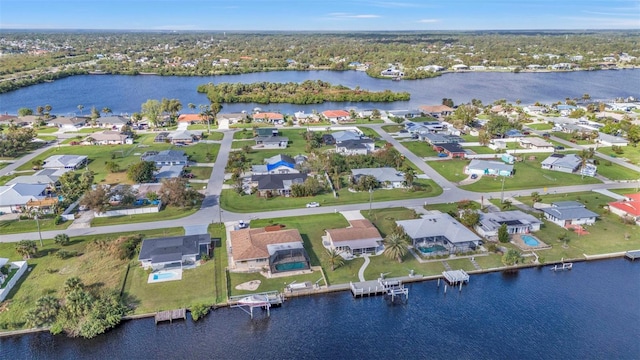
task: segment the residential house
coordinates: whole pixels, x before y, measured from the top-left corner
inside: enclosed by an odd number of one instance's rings
[[[514,166],[510,164],[506,164],[502,162],[496,161],[490,161],[477,159],[473,159],[464,169],[465,174],[483,176],[483,175],[498,176],[512,176]]]
[[[278,136],[257,136],[255,139],[256,144],[256,148],[286,148],[289,141],[288,137]]]
[[[0,125],[2,125],[7,126],[12,124],[16,124],[19,120],[18,116],[15,115],[3,114],[1,115],[0,116]]]
[[[576,201],[562,201],[552,203],[550,207],[544,207],[539,209],[543,212],[546,219],[562,227],[570,227],[574,225],[592,225],[599,216],[598,214],[589,210],[582,204]]]
[[[279,136],[279,130],[275,128],[272,128],[260,127],[255,130],[256,135],[259,137],[278,136]]]
[[[421,116],[421,112],[418,110],[388,110],[387,112],[388,116],[403,119],[409,119]]]
[[[623,200],[608,203],[608,207],[611,212],[621,217],[626,218],[632,218],[636,222],[640,222],[640,193],[633,194],[627,194]]]
[[[566,154],[554,153],[541,162],[542,169],[557,171],[568,173],[573,173],[579,170],[579,174],[589,176],[595,176],[597,168],[594,164],[588,163],[583,167],[581,167],[582,163],[582,159],[576,154]]]
[[[531,105],[527,106],[524,106],[523,109],[524,112],[531,115],[535,115],[544,114],[548,112],[548,109],[544,106]]]
[[[343,122],[347,122],[351,121],[351,117],[349,112],[344,110],[327,110],[322,112],[323,117],[327,119],[330,122],[334,123]]]
[[[182,177],[184,169],[184,165],[166,165],[160,167],[154,174],[156,181],[160,181],[164,179],[169,179]]]
[[[96,119],[96,123],[101,127],[121,131],[122,127],[130,124],[130,121],[124,117],[120,116],[108,116],[106,117],[101,117]]]
[[[147,239],[143,240],[138,258],[142,267],[146,269],[156,270],[177,268],[182,269],[195,267],[198,263],[202,255],[210,256],[212,250],[211,243],[212,243],[210,234],[201,234],[197,235],[189,235]]]
[[[252,174],[276,174],[297,173],[301,173],[296,167],[297,163],[295,159],[287,155],[280,154],[264,160],[265,165],[252,165]]]
[[[396,221],[397,225],[403,228],[404,232],[410,238],[414,248],[425,247],[436,245],[444,246],[450,253],[464,252],[474,250],[479,246],[481,238],[448,214],[444,213],[430,214],[424,215],[419,219]]]
[[[283,124],[284,122],[284,115],[279,113],[269,112],[261,112],[253,114],[253,121],[257,122],[268,123],[279,124]]]
[[[423,140],[432,145],[436,145],[450,143],[459,143],[464,140],[458,136],[434,133],[426,133],[421,136]]]
[[[467,65],[463,64],[457,64],[450,67],[455,71],[461,71],[468,70],[469,68]]]
[[[48,123],[49,126],[55,126],[61,129],[61,131],[76,131],[83,126],[89,121],[89,117],[56,117],[56,118],[49,120]]]
[[[149,151],[145,153],[141,156],[141,161],[150,161],[155,163],[157,167],[161,167],[167,165],[181,165],[185,166],[188,165],[188,158],[184,151],[178,150],[164,150],[159,152],[153,151]]]
[[[168,142],[168,137],[169,133],[167,132],[159,132],[154,138],[154,142],[157,143],[163,143]]]
[[[369,139],[360,139],[358,140],[346,140],[336,144],[336,152],[345,155],[366,155],[375,150],[375,144],[373,140]]]
[[[333,138],[334,139],[334,143],[338,144],[344,141],[361,140],[363,137],[362,133],[359,132],[354,130],[346,130],[344,131],[338,131],[331,134],[330,134]]]
[[[381,187],[389,189],[394,188],[401,188],[405,186],[404,174],[391,167],[383,167],[379,168],[371,168],[351,169],[352,182],[357,183],[362,176],[372,176],[380,183]]]
[[[26,209],[30,208],[29,203],[33,201],[39,201],[47,198],[48,184],[35,184],[15,183],[15,184],[0,186],[0,213],[4,213],[21,212]]]
[[[252,185],[257,187],[260,196],[265,196],[267,197],[280,195],[281,196],[289,196],[291,191],[291,186],[294,184],[303,184],[307,177],[307,174],[301,173],[287,173],[283,174],[255,174],[251,176]]]
[[[173,144],[191,144],[198,141],[202,138],[202,131],[182,130],[177,130],[172,132],[167,135],[167,139]]]
[[[47,185],[49,189],[54,189],[58,184],[59,177],[66,172],[71,171],[71,169],[58,169],[52,168],[50,169],[43,169],[37,172],[32,175],[24,175],[16,177],[8,181],[5,185],[22,184],[42,184]]]
[[[230,124],[244,123],[248,118],[248,114],[240,112],[242,113],[233,113],[217,114],[216,118],[219,124],[222,121],[226,121]]]
[[[417,108],[424,114],[430,116],[439,118],[444,117],[451,115],[454,111],[454,109],[448,106],[444,105],[424,105]]]
[[[628,140],[625,139],[621,137],[610,135],[603,133],[599,132],[598,137],[596,141],[602,146],[628,146]]]
[[[297,229],[283,229],[279,226],[272,226],[264,228],[248,228],[230,231],[231,257],[230,264],[235,271],[262,271],[267,270],[272,273],[296,270],[303,270],[311,268],[309,257],[303,245],[303,239]]]
[[[114,145],[129,144],[133,144],[133,138],[126,134],[121,133],[118,131],[106,130],[108,131],[97,132],[90,135],[83,141],[83,144],[92,145]]]
[[[477,211],[480,216],[479,223],[474,226],[477,233],[486,238],[496,238],[498,234],[498,229],[504,224],[506,224],[508,233],[511,234],[526,234],[540,230],[540,227],[542,223],[538,218],[518,210],[513,211],[493,212],[485,213],[481,211]]]
[[[206,121],[202,116],[201,114],[182,114],[178,116],[177,122],[180,123],[195,124],[206,123]]]
[[[322,143],[325,145],[335,145],[336,142],[334,137],[330,134],[323,134],[322,137]]]
[[[526,149],[535,150],[541,152],[554,152],[554,145],[545,140],[538,137],[527,137],[525,138],[520,138],[519,140],[520,146]]]
[[[452,158],[464,158],[466,155],[466,153],[462,146],[457,143],[442,143],[440,144],[433,145],[433,149],[438,152],[446,154]]]
[[[394,67],[391,67],[381,71],[380,75],[384,77],[403,77],[404,75],[404,73],[400,70]]]
[[[332,229],[325,230],[325,236],[323,236],[323,245],[327,248],[342,253],[348,257],[364,254],[373,254],[380,253],[384,248],[382,236],[376,227],[367,219],[349,220],[350,226],[346,228]]]
[[[43,168],[50,169],[50,168],[59,169],[69,169],[73,170],[78,169],[84,166],[88,163],[88,157],[83,155],[52,155],[46,159],[43,165]]]
[[[520,130],[514,129],[510,129],[504,133],[504,137],[507,138],[521,138],[525,136]]]
[[[319,120],[319,116],[315,114],[311,113],[299,112],[294,112],[294,120],[300,124],[318,122]]]

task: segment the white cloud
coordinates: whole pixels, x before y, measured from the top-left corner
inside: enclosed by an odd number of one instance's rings
[[[423,19],[416,21],[419,23],[437,23],[441,21],[438,19]]]
[[[359,14],[339,13],[331,13],[330,12],[329,17],[341,19],[349,18],[362,19],[380,18],[382,16],[371,14]]]

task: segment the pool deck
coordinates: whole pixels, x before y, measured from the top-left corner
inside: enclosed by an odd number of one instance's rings
[[[511,234],[511,242],[519,248],[524,251],[543,250],[547,249],[551,249],[551,247],[532,234]],[[527,235],[533,237],[539,244],[535,246],[531,246],[526,244],[522,238],[522,235]]]
[[[149,274],[148,281],[147,283],[155,283],[180,280],[182,279],[182,272],[184,272],[180,269],[173,269],[171,270],[162,270]],[[170,273],[174,275],[170,278],[158,279],[154,279],[154,275],[165,274]]]

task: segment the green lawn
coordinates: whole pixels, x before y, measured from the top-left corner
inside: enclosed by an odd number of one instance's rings
[[[461,135],[461,137],[464,141],[465,142],[477,142],[478,140],[478,136],[474,136],[467,134],[463,134],[465,135]]]
[[[383,238],[395,231],[397,226],[395,221],[402,220],[417,219],[418,215],[415,210],[402,207],[396,207],[398,208],[377,209],[373,209],[370,214],[368,210],[361,211],[362,215],[371,221],[379,230]]]
[[[358,129],[362,132],[364,136],[367,136],[373,139],[376,139],[380,137],[380,136],[377,132],[377,131],[371,128],[365,127],[358,127]]]
[[[423,141],[415,140],[417,141],[404,141],[400,143],[417,156],[424,158],[425,157],[434,157],[439,154],[427,143]]]
[[[640,148],[632,146],[628,146],[624,147],[621,147],[622,153],[620,154],[613,152],[611,147],[598,147],[597,151],[606,155],[618,158],[624,159],[629,162],[635,164],[640,164]]]
[[[452,160],[441,160],[427,161],[426,163],[436,171],[446,178],[448,180],[452,182],[458,182],[467,178],[468,177],[464,172],[464,168],[470,161],[459,159],[454,159]]]
[[[636,171],[614,163],[608,161],[598,157],[599,163],[597,167],[597,173],[611,180],[636,180],[640,178],[640,173]]]
[[[235,212],[252,212],[291,209],[299,208],[304,209],[306,204],[312,201],[318,202],[323,206],[334,206],[361,203],[366,203],[370,201],[370,196],[368,192],[361,192],[353,193],[348,190],[343,188],[338,191],[339,196],[335,198],[332,193],[326,193],[311,197],[300,198],[279,196],[268,199],[264,197],[258,197],[255,195],[238,195],[235,191],[228,189],[222,190],[222,196],[221,201],[223,209]],[[375,190],[372,197],[374,202],[420,198],[437,196],[442,193],[442,189],[432,180],[416,179],[415,183],[423,186],[425,190],[421,191],[414,191],[403,189],[390,189],[392,190],[381,189]]]
[[[38,225],[36,220],[8,220],[4,221],[0,221],[0,233],[4,234],[21,233],[30,232],[34,232],[38,231]],[[55,226],[54,219],[39,219],[40,231],[63,230],[67,228],[73,221],[67,221]]]
[[[27,176],[32,175],[36,172],[34,171],[30,171],[28,172],[16,173],[0,176],[0,185],[4,185],[11,180],[19,176]],[[0,166],[1,169],[4,166]]]
[[[235,296],[253,293],[272,291],[276,291],[283,292],[286,285],[295,281],[297,283],[311,282],[313,284],[324,277],[320,271],[316,271],[312,273],[299,275],[293,275],[285,277],[280,277],[268,279],[259,273],[237,273],[229,272],[230,296]],[[236,289],[236,286],[245,282],[251,281],[254,280],[260,280],[260,286],[255,290],[249,291]],[[317,284],[321,285],[325,285],[323,279]]]
[[[45,239],[43,248],[38,243],[38,255],[28,261],[31,271],[26,272],[11,292],[6,303],[10,306],[0,313],[0,329],[18,329],[24,325],[23,313],[34,306],[36,300],[46,294],[61,296],[64,283],[69,277],[76,276],[80,277],[85,285],[98,287],[107,290],[120,290],[129,260],[121,260],[110,253],[109,243],[121,235],[142,234],[147,238],[162,236],[182,235],[185,229],[179,228],[159,229],[131,233],[96,235],[71,238],[71,244],[63,247],[55,244],[52,239]],[[14,261],[22,259],[15,251],[16,243],[0,243],[0,255]],[[54,255],[58,250],[75,251],[82,255],[64,260],[60,259]],[[105,240],[104,245],[97,245],[94,240]]]
[[[486,146],[465,146],[464,149],[466,150],[470,150],[476,153],[477,154],[497,154],[496,151]]]
[[[167,220],[176,219],[188,216],[194,213],[199,209],[199,205],[192,207],[182,208],[170,206],[165,207],[164,209],[157,213],[131,215],[108,217],[96,217],[91,222],[91,226],[101,226],[116,225],[132,223]]]
[[[224,138],[224,133],[220,132],[213,131],[209,133],[203,131],[203,135],[207,137],[206,138],[207,140],[220,141]]]
[[[36,131],[39,134],[49,134],[57,132],[59,129],[56,127],[43,127],[41,128],[37,128]]]
[[[570,141],[573,142],[572,139],[572,134],[568,133],[560,132],[552,132],[551,135],[557,137],[566,141]],[[581,145],[586,145],[593,144],[593,142],[588,140],[578,140],[574,143]]]
[[[385,125],[381,127],[385,132],[390,133],[396,133],[405,128],[404,126],[400,125]]]
[[[211,167],[199,167],[194,166],[186,168],[186,172],[193,174],[195,176],[194,179],[207,180],[210,178],[213,168]]]
[[[534,130],[538,130],[540,131],[545,130],[549,130],[553,128],[553,125],[548,123],[536,123],[534,124],[527,124],[526,126]]]
[[[233,139],[235,140],[254,139],[254,134],[252,129],[250,128],[243,128],[242,130],[234,132]]]

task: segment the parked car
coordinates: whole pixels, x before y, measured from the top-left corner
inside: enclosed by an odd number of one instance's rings
[[[471,177],[471,179],[477,179],[478,177],[478,175],[476,174],[472,174]]]
[[[307,203],[306,206],[308,208],[313,208],[318,207],[321,205],[317,202],[309,202],[311,203]]]
[[[566,148],[563,146],[555,146],[555,150],[563,150]]]
[[[440,153],[439,152],[438,157],[445,158],[443,157],[447,157],[449,156],[445,153]]]

